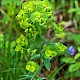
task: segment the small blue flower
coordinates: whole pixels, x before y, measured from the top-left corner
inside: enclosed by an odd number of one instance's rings
[[[67,49],[70,51],[70,55],[74,55],[76,51],[75,50],[73,46],[71,46]]]

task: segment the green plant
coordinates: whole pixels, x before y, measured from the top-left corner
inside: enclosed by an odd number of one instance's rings
[[[19,22],[20,26],[23,30],[23,35],[22,33],[20,37],[16,39],[16,43],[17,43],[15,50],[16,51],[19,53],[21,53],[21,58],[25,56],[24,55],[26,56],[26,60],[27,64],[25,64],[27,72],[26,70],[25,75],[21,75],[25,77],[21,78],[22,79],[38,80],[42,80],[43,79],[39,77],[40,70],[41,71],[43,66],[45,66],[48,71],[50,71],[51,65],[50,61],[55,57],[58,56],[64,52],[66,48],[66,46],[59,42],[53,43],[55,42],[51,42],[45,38],[46,31],[51,27],[52,27],[52,28],[56,34],[60,34],[64,30],[62,26],[56,24],[55,22],[51,21],[53,10],[52,6],[51,5],[48,0],[42,0],[44,1],[39,0],[35,1],[36,0],[32,1],[28,1],[23,3],[22,8],[19,13],[16,17]],[[57,73],[61,68],[54,74],[56,75]],[[40,62],[37,61],[39,60]],[[38,76],[38,79],[35,78],[37,78]]]

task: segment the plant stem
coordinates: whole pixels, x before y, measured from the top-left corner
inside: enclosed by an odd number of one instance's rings
[[[73,73],[71,73],[71,75],[70,80],[73,80]]]

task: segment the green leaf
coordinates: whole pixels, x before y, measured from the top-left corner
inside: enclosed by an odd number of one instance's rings
[[[77,60],[79,57],[80,59],[80,53],[79,53],[75,55],[74,59]]]
[[[60,59],[63,61],[61,62],[70,63],[75,63],[76,62],[73,58],[67,57]]]
[[[75,44],[79,45],[80,43],[80,34],[70,33],[72,32],[67,32],[66,35],[67,38],[65,39],[69,40],[67,41],[74,40]]]
[[[2,0],[1,5],[3,5],[3,6],[11,3],[13,1],[11,0]]]
[[[50,60],[45,58],[43,58],[44,65],[48,71],[50,71],[51,65]]]
[[[69,72],[73,72],[78,70],[79,68],[80,70],[80,62],[76,62],[78,63],[72,64],[69,66]]]
[[[41,35],[37,35],[36,40],[36,47],[40,48],[39,47],[41,46],[41,42],[42,40],[40,36]]]
[[[31,75],[25,74],[27,75],[23,75],[19,76],[22,77],[17,80],[19,80],[30,79],[31,77]]]
[[[80,15],[80,8],[76,13],[76,15]]]
[[[69,13],[77,12],[77,8],[72,8],[68,10],[68,14]]]
[[[21,5],[22,1],[20,0],[2,0],[1,5],[5,6],[6,5],[13,4],[19,6],[17,5]]]
[[[38,48],[41,46],[42,39],[41,39],[40,35],[37,35],[35,40],[34,41],[31,46],[31,49]]]
[[[20,6],[22,2],[21,0],[12,0],[12,2],[13,2],[15,6]]]
[[[34,54],[31,58],[30,60],[32,60],[36,59],[40,57],[40,54]]]
[[[73,74],[74,77],[80,77],[80,73],[79,75],[80,71],[75,71]]]
[[[2,23],[8,24],[10,20],[8,16],[9,15],[4,15],[2,21],[4,22]]]
[[[64,75],[64,78],[67,80],[69,80],[67,79],[71,77],[69,76],[71,76],[69,71],[67,70]]]

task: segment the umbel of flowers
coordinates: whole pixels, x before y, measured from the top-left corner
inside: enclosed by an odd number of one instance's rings
[[[25,2],[24,2],[20,11],[18,15],[16,16],[21,28],[23,29],[24,33],[25,34],[23,34],[18,38],[16,40],[16,44],[17,44],[15,49],[17,52],[24,53],[28,53],[26,54],[28,59],[27,58],[26,70],[32,73],[34,73],[37,69],[38,71],[39,66],[34,60],[35,57],[33,56],[38,55],[36,56],[40,58],[38,59],[42,59],[39,61],[43,61],[40,63],[44,63],[44,67],[45,66],[47,70],[50,70],[50,66],[46,64],[46,61],[50,62],[50,60],[58,55],[58,53],[60,53],[64,52],[64,51],[66,48],[67,47],[59,42],[57,43],[52,43],[46,40],[44,36],[45,31],[48,29],[48,25],[50,25],[49,22],[51,21],[52,11],[53,13],[52,7],[48,0],[36,0]],[[62,27],[57,25],[56,23],[52,23],[52,28],[53,28],[55,33],[57,34],[61,34],[59,33],[63,32],[63,28]]]
[[[42,0],[44,1],[33,1],[25,2],[23,3],[22,8],[17,16],[17,20],[19,21],[20,25],[21,28],[24,29],[25,32],[27,37],[30,38],[37,35],[37,34],[41,33],[42,30],[46,28],[47,28],[47,24],[50,18],[51,18],[52,12],[52,7],[48,1],[46,0]]]
[[[32,61],[29,61],[26,66],[26,70],[27,70],[33,73],[34,72],[39,68],[39,67],[36,62]]]
[[[21,34],[20,38],[19,38],[15,41],[17,42],[16,51],[18,51],[22,53],[23,53],[23,47],[22,49],[23,46],[19,44],[19,43],[21,39],[21,36],[22,38],[24,36],[26,40],[25,40],[27,44],[26,46],[28,46],[28,43],[33,41],[31,40],[34,39],[35,39],[38,34],[45,34],[43,32],[47,29],[47,25],[49,21],[50,17],[51,19],[52,11],[52,7],[48,1],[46,0],[41,1],[37,1],[33,0],[35,1],[24,2],[22,6],[22,8],[19,12],[19,13],[16,17],[19,22],[20,26],[24,31],[24,34],[26,34],[22,36],[22,35]]]

